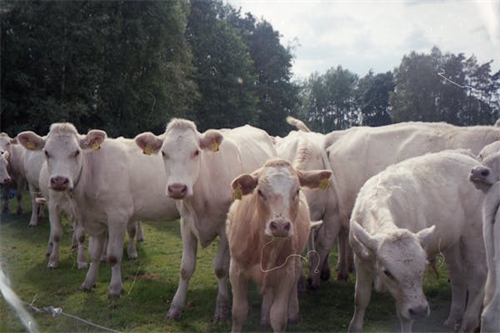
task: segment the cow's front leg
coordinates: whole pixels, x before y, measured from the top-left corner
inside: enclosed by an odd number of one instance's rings
[[[87,269],[88,267],[86,259],[85,250],[85,231],[82,225],[74,218],[73,217],[74,235],[75,241],[77,242],[76,247],[77,245],[77,261],[78,269]]]
[[[181,233],[183,248],[180,276],[178,287],[171,304],[170,308],[167,313],[166,318],[170,320],[179,320],[184,307],[190,278],[194,272],[196,263],[197,243],[197,239],[190,230],[186,222],[185,224],[181,218]]]
[[[241,332],[242,327],[247,317],[248,313],[247,285],[248,282],[246,277],[242,273],[238,265],[233,260],[230,265],[230,279],[232,290],[233,299],[232,304],[232,332]]]
[[[38,223],[38,214],[39,204],[36,203],[36,201],[38,190],[36,187],[31,184],[29,184],[29,189],[31,201],[31,205],[32,211],[30,221],[28,225],[28,227],[33,228],[31,227],[36,227]],[[53,219],[50,217],[51,213],[51,205],[49,200],[49,220]],[[51,227],[52,229],[52,225],[51,223]]]
[[[467,298],[466,273],[465,272],[464,266],[460,259],[460,249],[456,246],[451,248],[450,248],[443,252],[446,264],[450,274],[451,292],[451,303],[449,316],[443,324],[454,330],[456,325],[460,325],[464,315]]]
[[[121,276],[121,263],[123,254],[124,240],[127,227],[127,223],[129,223],[128,218],[116,217],[112,219],[108,219],[108,235],[107,260],[111,267],[111,271],[112,275],[109,290],[108,297],[119,297],[123,288]]]
[[[49,203],[50,236],[49,241],[47,252],[47,255],[49,255],[49,261],[47,267],[52,270],[58,266],[59,258],[59,243],[63,234],[63,230],[61,222],[61,215],[62,213],[60,207],[54,203],[57,200],[50,200]],[[34,216],[38,216],[35,209]],[[31,216],[33,217],[33,212]]]
[[[26,182],[20,179],[18,179],[17,187],[16,191],[17,207],[17,214],[19,215],[23,213],[22,204],[22,193],[25,188],[26,184]]]
[[[372,274],[373,274],[373,269],[369,267],[359,259],[355,254],[354,258],[354,262],[356,271],[355,298],[355,310],[348,329],[349,332],[362,332],[363,327],[364,315],[367,307],[370,301],[371,295],[371,291],[374,278]]]
[[[230,259],[228,242],[226,233],[224,228],[219,234],[220,236],[220,241],[217,253],[214,262],[214,272],[218,279],[218,292],[215,311],[213,321],[215,323],[221,321],[225,321],[228,316],[229,307],[228,292],[228,285],[229,263]]]
[[[95,285],[97,277],[103,245],[107,234],[104,230],[102,233],[96,236],[89,236],[89,244],[90,264],[89,269],[87,273],[86,278],[82,285],[81,284],[80,290],[85,291],[90,291]]]
[[[9,201],[10,195],[9,197],[10,187],[8,184],[4,184],[2,190],[2,194],[3,206],[2,213],[8,213],[9,211]]]
[[[292,288],[292,292],[290,298],[288,309],[288,321],[291,323],[297,323],[299,319],[299,307],[298,292],[297,288]],[[302,262],[300,258],[293,258],[295,267],[295,271],[294,280],[293,284],[297,286],[302,272]]]
[[[142,228],[142,222],[140,221],[138,221],[134,224],[136,224],[137,233],[136,238],[137,242],[143,242],[145,240]]]
[[[294,263],[290,263],[287,267],[287,271],[274,289],[274,295],[270,311],[270,321],[274,332],[284,332],[286,329],[288,321],[288,315],[290,299],[293,292],[297,293],[296,288],[295,270]]]

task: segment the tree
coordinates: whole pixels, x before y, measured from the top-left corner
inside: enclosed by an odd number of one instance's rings
[[[197,123],[201,130],[209,128],[234,127],[248,123],[255,124],[257,100],[254,93],[256,78],[252,71],[252,60],[247,48],[238,32],[225,18],[230,8],[215,0],[208,1],[192,1],[187,30],[187,37],[193,52],[196,71],[191,78],[197,83],[200,94],[200,98],[193,106],[190,111],[190,115]]]
[[[356,92],[357,105],[360,109],[362,116],[362,125],[373,126],[379,126],[391,124],[389,98],[389,94],[393,91],[395,86],[394,79],[392,72],[374,75],[372,70],[367,75],[359,80]]]

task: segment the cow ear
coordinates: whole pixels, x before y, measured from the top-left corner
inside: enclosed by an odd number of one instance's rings
[[[307,187],[311,189],[320,188],[324,190],[328,187],[330,183],[330,179],[332,172],[328,170],[316,170],[312,171],[297,171],[301,187]]]
[[[213,152],[217,152],[221,143],[223,139],[223,135],[220,131],[216,130],[207,130],[207,131],[202,134],[201,133],[199,144],[201,149],[209,149]]]
[[[10,139],[10,143],[13,144],[18,144],[18,142],[17,138],[12,138],[14,139]]]
[[[91,148],[94,150],[99,150],[101,145],[107,137],[107,133],[101,130],[90,130],[87,135],[83,137],[80,141],[80,147],[83,149],[87,149]]]
[[[149,155],[153,154],[157,154],[160,150],[163,144],[163,140],[153,134],[154,133],[148,132],[147,132],[139,134],[135,139],[135,142],[138,147],[142,150],[144,154]]]
[[[350,226],[350,231],[359,242],[372,252],[376,253],[378,245],[378,243],[377,239],[373,237],[362,227],[355,221],[351,221]]]
[[[29,150],[40,150],[44,148],[45,143],[44,139],[35,133],[31,131],[27,131],[20,133],[17,135],[17,139],[20,144],[24,147]]]
[[[430,241],[435,231],[435,225],[432,226],[421,230],[416,234],[423,249],[424,247],[424,250],[426,246]]]
[[[246,174],[242,174],[232,181],[231,187],[233,191],[233,199],[241,199],[243,195],[246,195],[250,193],[254,190],[258,183],[258,179],[256,175]]]

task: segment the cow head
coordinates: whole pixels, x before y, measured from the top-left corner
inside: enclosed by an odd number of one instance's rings
[[[164,162],[167,181],[166,195],[174,199],[182,199],[193,195],[193,188],[199,177],[203,156],[205,154],[211,154],[217,151],[223,139],[222,133],[216,130],[209,130],[204,133],[199,133],[194,123],[190,121],[181,119],[173,119],[167,126],[165,134],[161,136],[156,136],[151,133],[145,133],[138,135],[135,139],[136,144],[142,149],[145,154],[149,154],[161,152]]]
[[[19,141],[26,149],[33,150],[43,150],[47,164],[49,175],[49,188],[56,191],[71,191],[80,179],[83,168],[83,163],[82,150],[89,149],[98,149],[107,136],[105,132],[98,130],[91,130],[87,135],[83,136],[79,135],[75,127],[69,123],[53,123],[47,136],[43,138],[30,131],[20,133],[17,137]]]
[[[356,239],[372,254],[375,262],[375,278],[378,288],[388,290],[396,300],[396,306],[399,316],[409,320],[425,317],[429,314],[429,307],[425,296],[423,292],[422,279],[427,262],[425,248],[433,234],[435,226],[424,229],[415,234],[405,229],[396,229],[383,235],[372,236],[355,221],[350,224],[351,231]]]
[[[484,147],[481,151],[478,157],[481,163],[473,168],[469,176],[469,180],[474,184],[476,188],[481,190],[487,192],[491,186],[495,183],[500,180],[500,141],[496,141]]]
[[[9,154],[12,152],[11,148],[13,144],[17,144],[17,139],[9,138],[11,137],[7,134],[2,132],[1,134],[0,132],[0,154],[8,158]]]
[[[252,194],[253,198],[257,203],[257,208],[263,218],[264,228],[264,233],[269,236],[278,237],[291,237],[294,233],[294,223],[298,214],[299,204],[301,197],[300,187],[305,186],[309,188],[318,188],[326,178],[327,181],[331,175],[331,171],[323,170],[310,171],[302,172],[294,169],[288,161],[280,159],[275,159],[269,161],[260,169],[251,174],[245,174],[241,175],[234,180],[231,185],[234,192],[243,195]],[[305,200],[303,196],[301,200]]]

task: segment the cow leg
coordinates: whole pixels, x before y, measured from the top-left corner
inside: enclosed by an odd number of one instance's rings
[[[297,288],[292,288],[288,306],[288,321],[291,323],[298,323],[299,317],[299,307],[298,292]],[[301,275],[302,269],[302,263],[300,258],[294,258],[295,264],[295,274],[293,284],[294,286],[298,284]]]
[[[260,324],[262,327],[266,327],[270,325],[270,312],[271,306],[273,302],[273,290],[270,288],[265,288],[262,292],[262,302],[261,309]]]
[[[82,285],[81,284],[80,290],[85,291],[90,291],[95,285],[97,278],[99,267],[101,254],[103,249],[103,245],[106,237],[106,232],[103,231],[102,233],[96,236],[89,236],[89,244],[90,264],[89,269],[87,273],[86,278]]]
[[[481,243],[475,242],[471,242],[465,239],[461,253],[463,253],[468,287],[468,300],[464,316],[460,330],[460,332],[472,332],[478,325],[478,319],[480,316],[482,303],[484,295],[484,289],[487,273],[487,268],[485,260],[485,250]]]
[[[47,252],[47,255],[49,255],[49,261],[47,267],[53,269],[58,266],[59,258],[59,243],[62,237],[63,231],[61,220],[61,215],[62,213],[60,207],[53,202],[56,200],[50,200],[49,203],[50,236],[49,241]],[[32,212],[32,216],[37,216],[36,209],[34,215]]]
[[[287,271],[284,277],[278,284],[275,288],[273,300],[271,307],[270,314],[270,321],[274,332],[284,332],[286,329],[288,321],[288,309],[291,295],[294,290],[296,294],[296,280],[294,275],[295,267],[293,264],[287,266]]]
[[[228,289],[228,285],[229,261],[230,259],[228,241],[224,226],[224,229],[219,233],[220,241],[217,253],[214,262],[214,272],[218,279],[218,292],[215,311],[213,321],[214,323],[227,320],[229,310]]]
[[[413,320],[410,320],[401,316],[398,311],[398,317],[400,321],[401,332],[403,333],[406,332],[412,332],[412,328]]]
[[[373,272],[373,268],[366,264],[360,259],[355,255],[354,258],[354,262],[356,271],[355,298],[355,310],[348,329],[349,332],[361,332],[363,328],[364,315],[367,307],[370,301],[373,281],[374,279]]]
[[[229,272],[230,280],[232,288],[232,294],[233,298],[232,305],[232,332],[241,332],[242,327],[247,317],[248,313],[247,285],[248,280],[240,270],[238,265],[233,261],[231,260]]]
[[[167,319],[174,320],[179,320],[184,307],[190,278],[194,272],[196,263],[197,244],[197,240],[190,230],[186,222],[185,224],[181,218],[181,233],[183,249],[181,264],[180,279],[178,287],[168,312],[167,313]]]
[[[121,276],[121,262],[123,254],[124,239],[127,227],[133,223],[128,221],[128,218],[117,216],[112,218],[108,218],[108,235],[107,258],[109,265],[110,263],[112,273],[108,296],[111,297],[119,297],[123,288]]]
[[[23,213],[22,204],[22,192],[25,188],[25,181],[21,179],[18,179],[17,182],[16,196],[17,204],[17,209],[16,213],[19,215]]]
[[[85,231],[82,225],[81,225],[74,219],[73,219],[74,231],[74,238],[76,238],[77,244],[77,261],[78,269],[82,270],[88,268],[88,265],[86,260],[85,249]]]
[[[32,210],[30,221],[28,225],[28,227],[33,228],[31,227],[36,227],[38,222],[38,212],[39,204],[36,203],[37,194],[36,194],[38,190],[36,187],[31,184],[29,184],[29,188],[31,200],[31,204]],[[50,209],[50,201],[49,204],[49,215],[51,214]],[[50,215],[48,219],[51,219]]]
[[[313,253],[309,256],[310,260],[309,281],[310,288],[313,290],[318,290],[320,283],[320,271],[318,263],[323,263],[327,257],[338,235],[340,228],[340,224],[334,221],[329,217],[324,219],[321,227],[317,230],[316,249],[317,254]]]
[[[127,254],[129,259],[136,259],[138,258],[137,247],[136,249],[135,239],[137,232],[137,227],[136,222],[133,222],[128,224],[127,229],[129,237],[129,241],[128,245]]]
[[[142,227],[142,223],[141,221],[137,221],[136,223],[137,235],[137,239],[136,237],[137,242],[142,242],[144,241],[144,237]]]
[[[450,328],[454,329],[456,325],[459,325],[463,317],[465,309],[467,296],[466,283],[466,275],[460,257],[460,250],[458,246],[455,246],[443,252],[444,258],[450,274],[451,290],[452,297],[450,313],[444,324]]]
[[[9,211],[9,198],[10,186],[7,184],[3,184],[2,193],[3,206],[2,213],[8,213]]]

